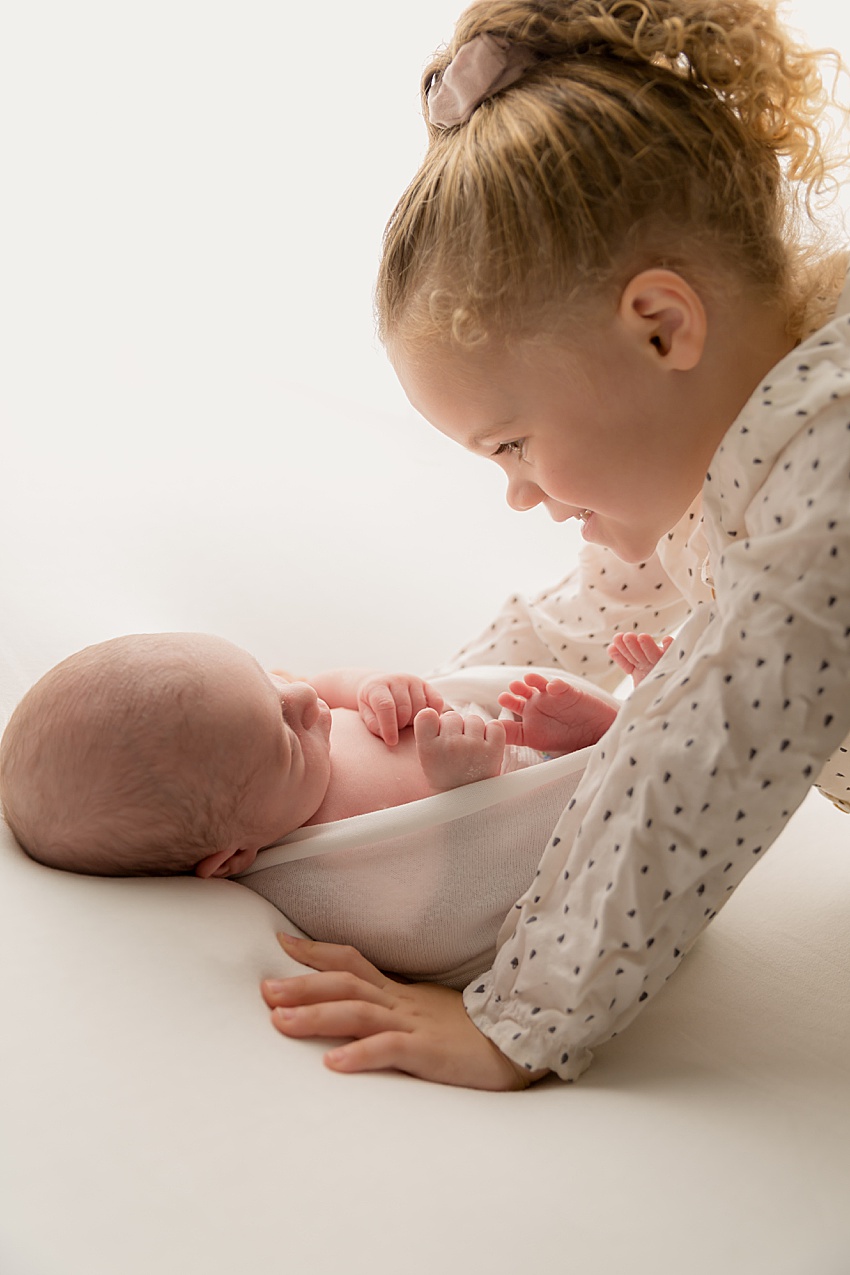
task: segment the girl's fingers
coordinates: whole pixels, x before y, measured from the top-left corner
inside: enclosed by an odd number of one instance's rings
[[[294,1007],[274,1008],[271,1016],[273,1024],[284,1035],[301,1038],[326,1038],[351,1037],[357,1039],[400,1027],[397,1011],[371,1002],[358,1000],[349,1001],[339,1000],[325,1003]]]
[[[546,690],[548,683],[548,679],[539,674],[533,673],[528,673],[525,677],[526,684],[535,690],[542,691]]]
[[[269,1008],[290,1008],[333,1001],[347,1001],[360,1000],[388,1007],[394,1003],[394,995],[390,992],[347,971],[325,971],[303,976],[297,976],[281,979],[265,979],[261,984],[262,995]]]
[[[496,1084],[469,1080],[455,1074],[456,1066],[443,1044],[424,1041],[409,1030],[387,1030],[379,1033],[368,1035],[330,1050],[324,1057],[325,1065],[331,1070],[351,1073],[393,1069],[419,1078],[441,1083],[473,1085],[473,1087],[496,1088]],[[507,1080],[501,1087],[506,1089],[523,1087],[513,1079],[512,1083]]]
[[[356,949],[350,946],[318,942],[308,939],[297,939],[281,931],[277,936],[279,943],[287,953],[300,963],[318,971],[346,971],[354,974],[359,978],[378,987],[390,987],[395,985]]]
[[[376,1033],[333,1048],[324,1057],[325,1066],[341,1073],[391,1069],[434,1082],[494,1091],[524,1089],[533,1080],[540,1079],[545,1072],[524,1073],[504,1056],[466,1020],[458,1036],[448,1021],[439,1033],[418,1033],[415,1027]]]
[[[409,1033],[397,1031],[386,1031],[379,1034],[370,1035],[330,1051],[324,1057],[325,1064],[330,1070],[353,1073],[374,1070],[395,1069],[414,1075],[422,1075],[421,1071],[416,1071],[416,1060],[408,1058]]]

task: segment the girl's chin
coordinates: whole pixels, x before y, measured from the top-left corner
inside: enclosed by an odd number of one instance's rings
[[[653,556],[657,544],[641,544],[637,537],[628,535],[628,528],[622,539],[618,536],[609,537],[600,525],[597,513],[590,513],[588,517],[582,521],[581,534],[585,541],[607,548],[623,562],[633,565],[641,564]]]

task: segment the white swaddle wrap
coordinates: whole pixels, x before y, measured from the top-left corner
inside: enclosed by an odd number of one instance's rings
[[[300,828],[279,845],[260,853],[252,867],[237,880],[270,900],[307,935],[324,941],[353,944],[379,968],[411,978],[460,988],[492,964],[499,929],[514,904],[530,884],[550,834],[580,780],[590,749],[583,750],[404,805],[328,824]],[[616,705],[617,701],[578,678],[550,669],[498,667],[477,667],[430,681],[453,706],[474,702],[495,717],[500,712],[496,697],[514,679],[530,671],[561,676]]]

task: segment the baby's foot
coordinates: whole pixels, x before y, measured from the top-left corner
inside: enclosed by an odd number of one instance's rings
[[[616,636],[608,648],[608,654],[623,671],[632,676],[634,687],[638,686],[657,663],[673,641],[672,636],[667,636],[659,643],[649,634],[620,633]]]
[[[432,708],[425,708],[416,715],[413,725],[418,758],[426,779],[434,789],[443,791],[500,774],[505,749],[505,730],[502,721],[486,721],[478,716],[464,717],[452,710],[441,714]]]
[[[504,721],[508,744],[521,744],[540,751],[567,753],[595,744],[613,722],[617,710],[605,701],[559,678],[549,680],[539,674],[528,673],[523,680],[510,683],[510,688],[498,696],[499,704],[522,718],[519,722]]]

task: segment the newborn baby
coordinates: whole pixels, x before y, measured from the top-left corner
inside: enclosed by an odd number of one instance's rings
[[[337,669],[302,682],[264,671],[249,653],[218,637],[173,632],[122,637],[79,651],[48,672],[19,703],[0,742],[0,792],[7,821],[26,852],[46,865],[97,875],[154,875],[192,872],[202,877],[229,877],[245,871],[259,852],[305,824],[326,823],[415,800],[501,773],[507,748],[519,745],[553,755],[595,744],[617,711],[610,704],[563,681],[530,674],[499,695],[499,703],[517,717],[490,721],[446,709],[441,696],[419,677]]]

